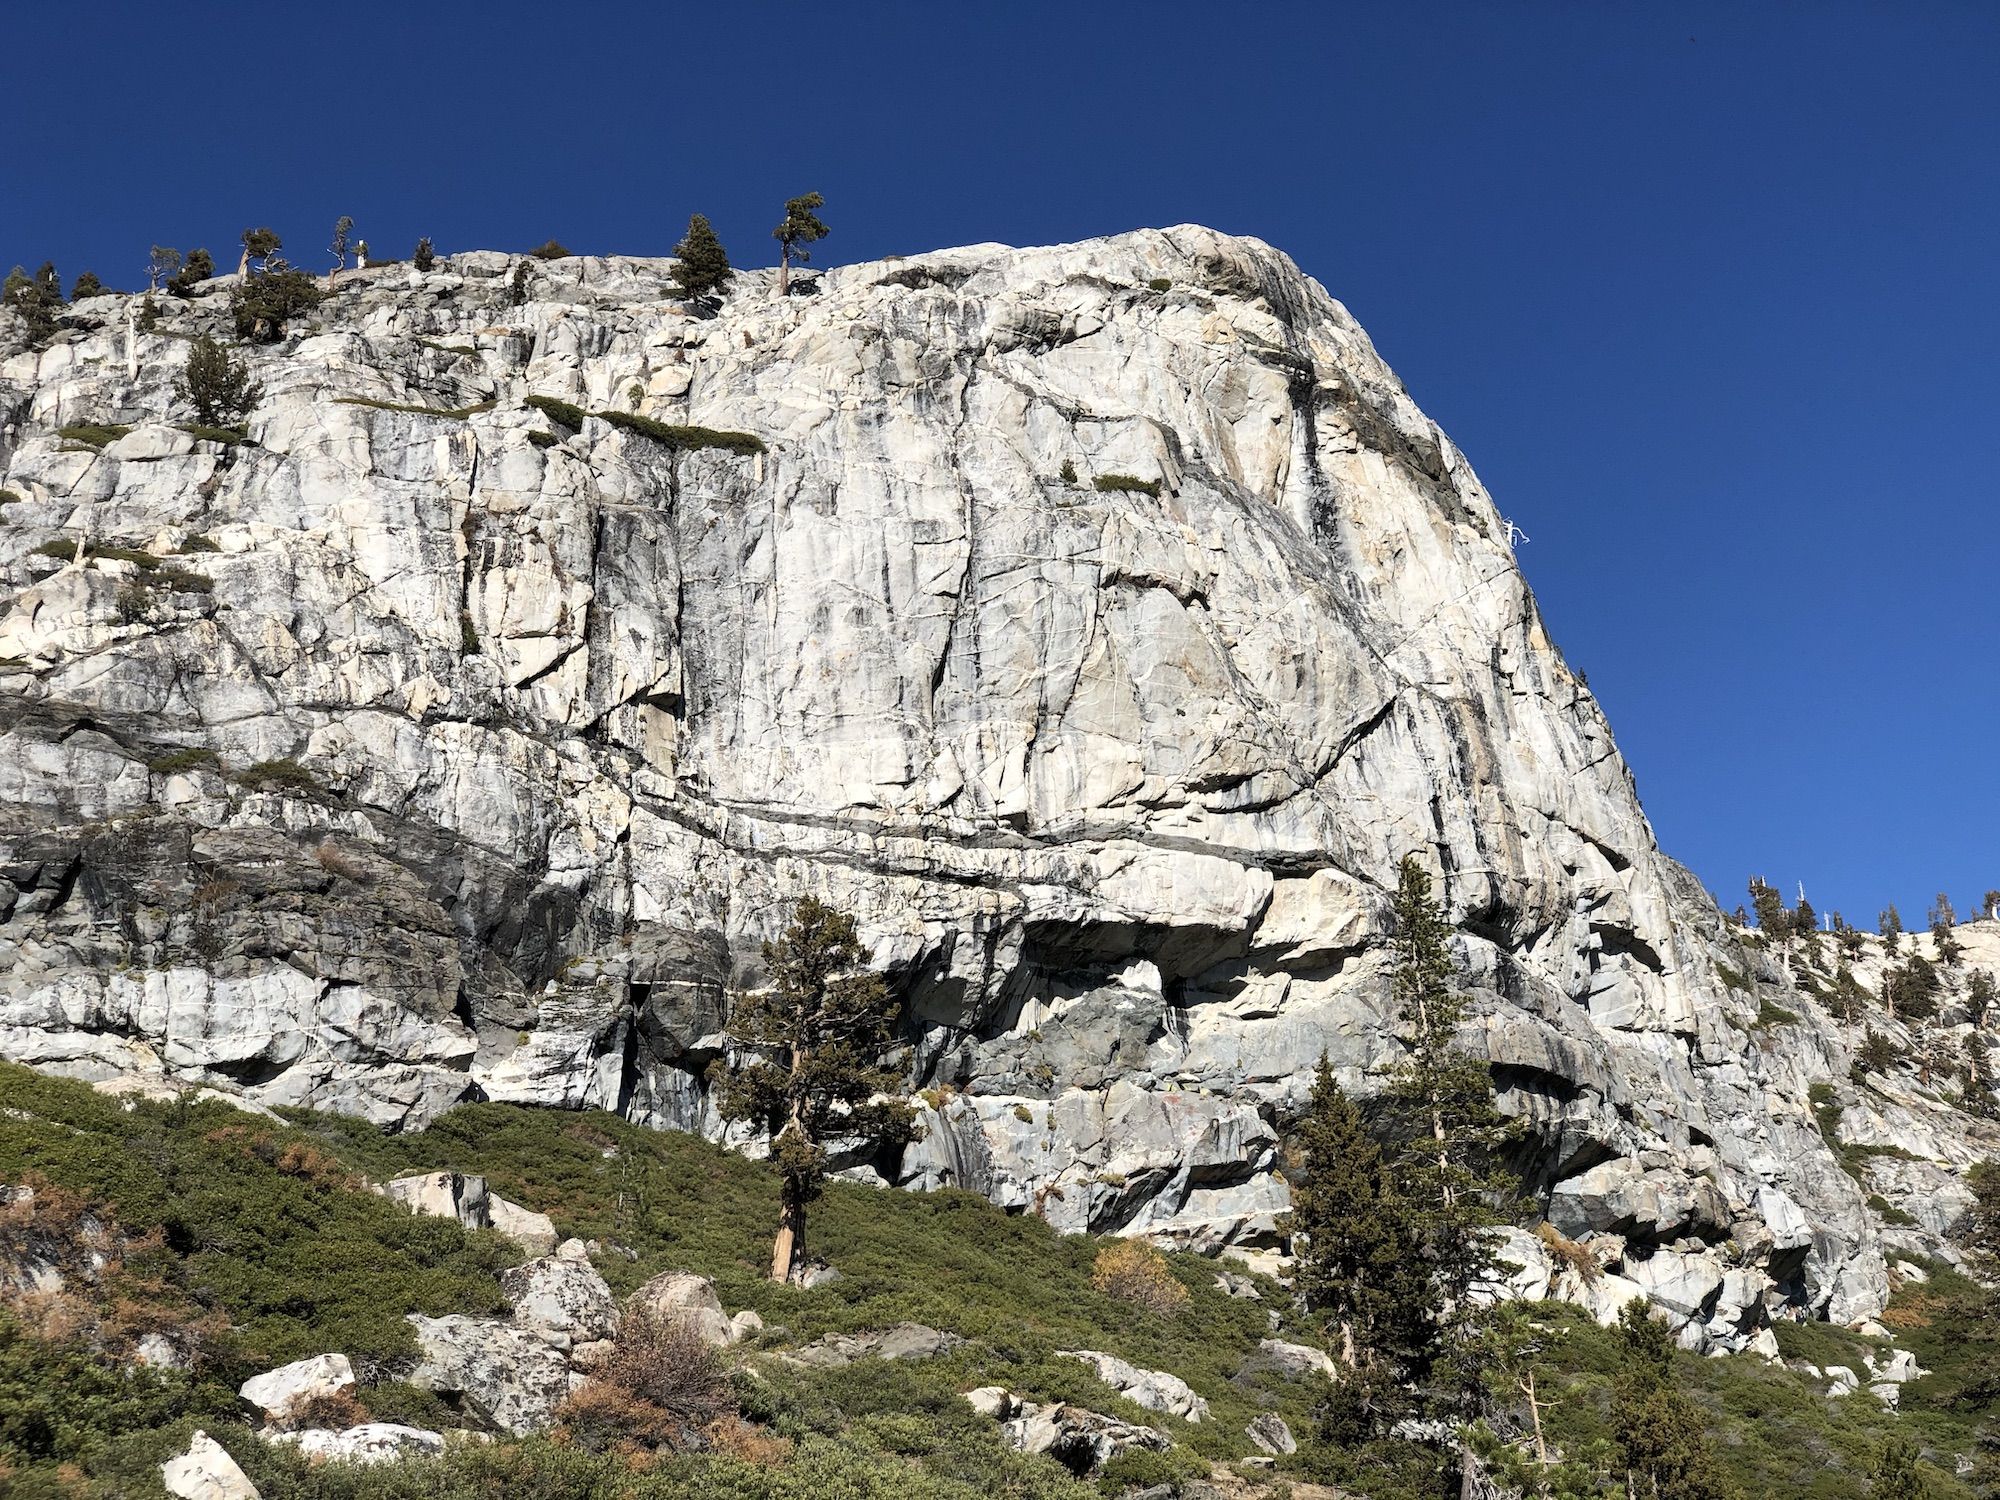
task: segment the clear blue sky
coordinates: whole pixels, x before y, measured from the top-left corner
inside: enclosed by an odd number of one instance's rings
[[[2000,4],[1980,3],[1479,3],[821,4],[140,4],[114,0],[11,32],[0,169],[0,265],[44,259],[132,286],[150,243],[207,244],[225,263],[242,225],[270,222],[316,266],[333,218],[347,212],[377,248],[526,248],[554,235],[576,250],[665,253],[694,209],[709,213],[740,263],[763,263],[784,196],[822,190],[834,262],[981,240],[1040,243],[1189,220],[1283,246],[1353,309],[1424,407],[1454,435],[1529,541],[1521,555],[1557,638],[1605,703],[1663,843],[1733,905],[1753,871],[1859,919],[1893,898],[1913,918],[1940,888],[1961,904],[2000,881],[1996,588],[2000,563]]]

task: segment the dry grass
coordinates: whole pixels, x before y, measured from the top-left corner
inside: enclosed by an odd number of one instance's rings
[[[1535,1233],[1559,1267],[1573,1271],[1587,1283],[1594,1283],[1603,1272],[1593,1250],[1588,1246],[1565,1236],[1551,1224],[1545,1221],[1537,1226]]]
[[[1163,1253],[1143,1241],[1127,1240],[1105,1248],[1097,1255],[1092,1274],[1092,1286],[1101,1294],[1159,1314],[1171,1316],[1182,1312],[1190,1303],[1191,1293],[1174,1275]]]

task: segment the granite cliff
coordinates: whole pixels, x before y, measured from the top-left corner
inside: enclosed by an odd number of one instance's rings
[[[723,1135],[702,1083],[732,991],[759,983],[759,947],[800,894],[848,907],[910,1008],[924,1140],[849,1170],[907,1186],[963,1185],[1056,1222],[1212,1250],[1270,1248],[1287,1195],[1280,1135],[1320,1055],[1365,1092],[1400,1055],[1385,978],[1386,886],[1407,850],[1437,869],[1503,1107],[1528,1124],[1521,1169],[1555,1229],[1592,1247],[1603,1273],[1587,1283],[1519,1237],[1526,1281],[1606,1304],[1636,1287],[1673,1312],[1689,1347],[1767,1347],[1772,1316],[1867,1320],[1884,1304],[1896,1247],[1939,1252],[1989,1134],[1930,1090],[1849,1082],[1853,1034],[1657,846],[1602,712],[1550,641],[1491,498],[1336,300],[1268,246],[1188,226],[1032,251],[986,245],[831,270],[782,300],[753,272],[712,317],[673,301],[664,260],[474,255],[352,272],[278,343],[247,350],[263,390],[241,444],[186,431],[171,389],[195,334],[228,334],[228,277],[134,331],[132,297],[81,302],[47,349],[0,322],[0,1056],[126,1088],[174,1080],[406,1126],[467,1097],[616,1110],[641,1123]],[[1857,1176],[1828,1140],[1895,1147]]]

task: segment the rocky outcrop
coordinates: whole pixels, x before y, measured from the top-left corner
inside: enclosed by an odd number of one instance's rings
[[[1276,1145],[1322,1054],[1348,1089],[1369,1092],[1402,1054],[1386,980],[1386,887],[1410,850],[1438,871],[1480,1050],[1526,1136],[1527,1185],[1564,1232],[1743,1271],[1756,1296],[1725,1342],[1775,1316],[1868,1317],[1885,1297],[1884,1228],[1866,1199],[1915,1204],[1912,1248],[1935,1248],[1980,1129],[1913,1087],[1870,1103],[1846,1086],[1853,1036],[1658,850],[1598,705],[1549,640],[1491,497],[1335,300],[1270,247],[1185,226],[1033,251],[984,246],[833,270],[788,299],[749,272],[713,318],[673,299],[664,261],[483,255],[360,271],[252,359],[263,394],[240,444],[180,430],[170,390],[192,335],[226,328],[224,287],[164,304],[158,332],[129,335],[120,298],[93,299],[40,351],[0,312],[0,719],[0,1055],[87,1078],[170,1079],[404,1127],[467,1097],[616,1110],[639,1122],[726,1135],[704,1084],[731,993],[763,982],[759,946],[806,893],[848,908],[908,1008],[924,1136],[901,1154],[850,1154],[849,1174],[891,1184],[967,1187],[1056,1223],[1206,1249],[1271,1247],[1288,1197]],[[1810,1102],[1817,1083],[1848,1105],[1838,1130],[1893,1138],[1919,1160],[1864,1184],[1835,1160]]]
[[[1164,1433],[1064,1403],[1039,1403],[1027,1401],[1001,1387],[982,1387],[966,1393],[965,1398],[975,1410],[1000,1422],[1002,1439],[1012,1448],[1027,1454],[1046,1454],[1079,1476],[1095,1474],[1120,1454],[1135,1449],[1162,1452],[1173,1445]]]
[[[1179,1377],[1168,1372],[1141,1368],[1102,1351],[1057,1351],[1058,1356],[1085,1363],[1100,1380],[1140,1406],[1182,1418],[1193,1423],[1203,1422],[1210,1414],[1208,1402],[1196,1393]]]
[[[580,1344],[613,1339],[619,1327],[619,1308],[607,1284],[589,1260],[581,1241],[565,1240],[556,1253],[502,1272],[501,1287],[514,1306],[513,1324],[558,1349],[567,1351]]]

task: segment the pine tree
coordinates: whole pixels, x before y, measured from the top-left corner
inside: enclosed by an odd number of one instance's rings
[[[1894,956],[1898,950],[1898,943],[1903,930],[1901,919],[1896,907],[1893,903],[1880,914],[1878,928],[1882,939],[1885,956]]]
[[[1933,1492],[1918,1470],[1919,1450],[1910,1439],[1900,1434],[1886,1439],[1879,1456],[1870,1492],[1871,1500],[1928,1500]]]
[[[1955,934],[1956,914],[1947,894],[1939,892],[1929,914],[1931,935],[1934,941],[1938,961],[1948,967],[1955,966],[1964,952]]]
[[[190,253],[180,268],[167,282],[167,290],[177,298],[186,299],[191,298],[200,283],[213,277],[215,270],[212,258],[206,248],[198,248]]]
[[[788,1280],[803,1251],[807,1205],[819,1196],[827,1167],[826,1141],[835,1137],[893,1144],[911,1138],[915,1112],[898,1098],[905,1085],[900,1067],[891,1063],[899,1010],[880,975],[860,967],[864,956],[853,918],[809,897],[799,902],[783,935],[762,950],[773,980],[768,990],[739,997],[725,1027],[731,1051],[710,1069],[719,1111],[728,1121],[753,1121],[771,1134],[771,1156],[781,1176],[780,1224],[774,1242],[771,1279]]]
[[[1616,1381],[1612,1405],[1612,1425],[1627,1481],[1626,1494],[1657,1500],[1732,1500],[1736,1494],[1709,1447],[1702,1408],[1681,1392],[1673,1377],[1674,1348],[1664,1326],[1651,1318],[1643,1301],[1636,1299],[1623,1308],[1618,1328],[1624,1367]]]
[[[183,259],[180,252],[172,247],[153,245],[151,249],[146,269],[147,279],[147,289],[149,293],[157,291],[180,271]]]
[[[1985,970],[1974,970],[1970,977],[1967,990],[1967,1002],[1972,1022],[1975,1027],[1984,1027],[1995,1009],[1996,1002],[2000,1002],[2000,987],[1996,987],[1993,975]]]
[[[1339,1087],[1324,1056],[1315,1074],[1309,1110],[1296,1135],[1304,1168],[1284,1230],[1295,1239],[1295,1290],[1351,1370],[1400,1369],[1412,1350],[1412,1330],[1421,1325],[1428,1307],[1428,1289],[1420,1273],[1409,1210],[1388,1177],[1380,1148],[1366,1130],[1358,1107]]]
[[[1853,1071],[1857,1074],[1882,1074],[1902,1061],[1901,1054],[1891,1039],[1869,1027],[1865,1031],[1863,1040],[1857,1049]]]
[[[248,365],[234,359],[216,341],[205,335],[196,339],[175,389],[178,397],[193,408],[197,425],[221,428],[245,415],[261,396],[261,389],[251,382]]]
[[[239,262],[238,277],[247,277],[251,270],[251,260],[259,262],[258,270],[268,269],[270,258],[283,248],[282,238],[267,227],[253,229],[247,228],[241,234],[242,254]]]
[[[93,272],[86,270],[77,277],[71,289],[70,300],[76,302],[92,297],[105,295],[107,290]]]
[[[2000,1271],[2000,1159],[1990,1158],[1973,1165],[1966,1180],[1974,1195],[1974,1202],[1962,1223],[1961,1234],[1967,1246],[1993,1270]]]
[[[670,274],[679,296],[710,310],[717,306],[733,275],[725,249],[705,216],[695,213],[690,219],[686,235],[674,249],[675,264]]]
[[[1476,1324],[1470,1291],[1493,1261],[1501,1216],[1496,1205],[1512,1195],[1516,1185],[1494,1162],[1508,1129],[1495,1107],[1488,1066],[1457,1049],[1455,1034],[1469,1012],[1465,998],[1454,989],[1447,914],[1432,898],[1432,879],[1415,856],[1404,857],[1393,904],[1395,968],[1391,979],[1408,1053],[1392,1072],[1385,1098],[1396,1127],[1388,1159],[1398,1194],[1410,1206],[1411,1228],[1429,1283],[1432,1348],[1410,1373],[1421,1382],[1433,1362],[1445,1364],[1442,1395],[1448,1409],[1457,1406],[1476,1383],[1476,1373],[1460,1363]]]
[[[419,239],[413,253],[412,262],[414,269],[421,273],[431,272],[435,265],[435,256],[431,239],[427,236]]]
[[[351,238],[354,225],[352,216],[340,215],[335,224],[329,251],[335,258],[334,265],[329,274],[328,282],[330,290],[335,283],[339,272],[344,269],[351,246]]]
[[[789,268],[795,259],[802,265],[810,262],[810,253],[805,247],[825,237],[831,230],[817,217],[816,210],[824,206],[824,198],[817,192],[813,192],[787,200],[784,219],[772,234],[781,243],[781,261],[778,293],[781,298],[789,294]]]

